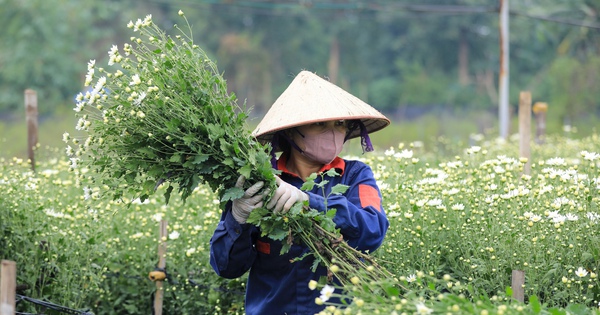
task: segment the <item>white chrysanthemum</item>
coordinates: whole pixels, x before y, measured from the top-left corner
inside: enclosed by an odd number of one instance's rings
[[[391,218],[401,216],[401,213],[394,211],[390,212],[386,215]]]
[[[469,148],[468,147],[467,152],[468,154],[472,154],[477,153],[481,151],[481,147],[479,146],[473,146]]]
[[[436,199],[433,199],[427,202],[428,205],[431,206],[438,206],[442,204],[442,200],[440,199],[434,198]]]
[[[444,189],[443,194],[451,195],[454,195],[460,192],[460,190],[456,188],[453,188],[449,190],[445,190]]]
[[[81,118],[80,117],[76,125],[76,130],[80,131],[85,129],[86,121],[85,119]]]
[[[535,214],[536,215],[532,215],[530,218],[529,217],[530,221],[535,222],[540,222],[542,219],[543,218],[539,215]]]
[[[69,145],[68,144],[65,150],[66,151],[66,155],[71,156],[75,153],[73,148]]]
[[[507,170],[503,167],[499,165],[498,165],[494,167],[494,172],[500,174],[507,172],[505,171]]]
[[[88,187],[87,186],[83,188],[84,194],[84,199],[87,200],[91,198],[91,194],[92,190]]]
[[[389,149],[384,152],[385,157],[386,156],[393,156],[395,153],[394,149],[392,148]]]
[[[599,159],[600,159],[600,154],[594,152],[582,151],[581,154],[583,156],[584,160],[593,161]]]
[[[85,105],[85,102],[81,101],[79,102],[77,102],[75,107],[72,109],[76,112],[81,112],[83,109]]]
[[[96,69],[92,68],[90,69],[89,69],[86,75],[84,84],[85,86],[89,86],[91,83],[92,82],[95,71],[95,70]]]
[[[547,165],[562,166],[566,165],[566,162],[564,158],[556,157],[554,158],[549,159],[545,162]]]
[[[581,267],[579,267],[575,273],[578,277],[584,277],[588,275],[588,271],[585,269]]]
[[[190,249],[186,250],[186,256],[189,257],[195,253],[196,253],[196,248],[188,248]]]
[[[334,287],[329,285],[325,285],[322,289],[320,293],[321,293],[320,297],[323,302],[325,302],[331,297],[335,290],[335,288]]]
[[[174,231],[169,234],[169,239],[174,240],[179,238],[180,234],[178,231]]]
[[[576,221],[580,218],[576,215],[571,213],[569,213],[565,215],[566,220],[571,221]]]
[[[589,212],[587,214],[586,212],[586,217],[593,222],[597,222],[600,218],[600,214]]]
[[[106,83],[107,79],[105,76],[103,76],[99,78],[93,90],[92,94],[99,94],[104,87]]]
[[[452,211],[453,210],[459,211],[464,210],[465,206],[461,203],[457,203],[451,206]]]
[[[406,150],[406,149],[394,154],[395,159],[396,158],[400,158],[409,159],[413,157],[413,151],[411,150]]]
[[[134,105],[139,106],[141,105],[142,101],[146,98],[147,94],[145,92],[141,92],[138,96],[134,101]]]
[[[446,163],[446,166],[450,168],[456,169],[462,167],[463,165],[462,161],[452,161],[454,162],[450,162]]]
[[[541,195],[546,193],[551,192],[555,189],[554,188],[552,185],[545,185],[541,187],[539,193]]]
[[[416,304],[416,314],[420,314],[427,315],[432,313],[433,311],[433,310],[424,305],[422,302],[420,302]]]
[[[158,222],[160,222],[162,220],[163,216],[163,214],[161,213],[157,213],[153,215],[153,219]]]
[[[131,79],[132,80],[129,85],[137,85],[141,84],[141,80],[138,74],[134,74]]]
[[[108,64],[109,66],[114,65],[116,58],[118,54],[118,49],[117,45],[113,45],[109,51],[108,53],[109,57]]]
[[[141,19],[137,19],[137,20],[133,26],[133,31],[135,32],[139,31],[140,28],[143,27],[143,23],[144,24],[142,20]]]
[[[78,158],[71,158],[69,159],[71,163],[70,166],[70,168],[74,169],[77,168],[79,160],[81,159]]]

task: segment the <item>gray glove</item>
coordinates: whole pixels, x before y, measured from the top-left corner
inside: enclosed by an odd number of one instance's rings
[[[275,191],[270,201],[267,203],[266,208],[271,210],[275,213],[281,212],[282,213],[287,213],[293,205],[297,202],[301,202],[308,201],[309,198],[307,194],[303,192],[299,189],[292,185],[282,180],[276,175],[276,182],[278,187]]]
[[[241,224],[245,223],[250,214],[253,209],[263,207],[263,198],[267,191],[260,194],[258,193],[264,185],[264,182],[261,181],[256,183],[245,191],[243,196],[239,198],[232,201],[232,213],[236,221]],[[238,178],[235,187],[242,188],[246,179],[243,175]]]

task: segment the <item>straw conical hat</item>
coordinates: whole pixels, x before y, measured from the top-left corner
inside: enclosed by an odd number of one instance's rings
[[[322,121],[360,119],[369,133],[377,131],[390,124],[390,120],[374,108],[346,91],[313,73],[308,71],[301,71],[288,87],[273,104],[265,116],[252,133],[261,142],[269,142],[275,132],[293,127]],[[348,137],[348,139],[360,136],[360,130],[354,130]]]

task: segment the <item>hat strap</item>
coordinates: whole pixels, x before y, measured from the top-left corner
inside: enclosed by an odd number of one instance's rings
[[[279,134],[277,131],[273,136],[272,140],[271,141],[271,148],[270,152],[271,160],[271,164],[273,169],[277,169],[277,164],[276,151],[279,146]]]
[[[361,145],[363,149],[363,153],[366,152],[370,152],[374,150],[367,130],[365,126],[361,120],[359,120],[360,132],[361,141]]]
[[[273,168],[276,168],[277,164],[276,154],[275,153],[278,148],[279,150],[279,145],[282,137],[283,138],[290,144],[290,145],[301,153],[303,153],[304,152],[300,148],[291,138],[286,135],[284,131],[279,131],[274,134],[272,139],[271,142],[271,149],[270,153],[271,157],[271,164]],[[303,138],[306,137],[295,128],[293,129],[301,135]]]

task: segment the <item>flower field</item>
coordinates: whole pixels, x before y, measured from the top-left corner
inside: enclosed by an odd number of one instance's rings
[[[475,135],[470,146],[459,146],[441,139],[434,148],[424,148],[416,144],[405,144],[363,155],[347,157],[361,159],[371,166],[380,184],[385,208],[391,224],[384,244],[372,255],[394,275],[395,279],[380,279],[391,288],[377,296],[365,288],[370,284],[356,283],[346,288],[314,288],[323,290],[320,302],[328,305],[330,296],[346,296],[347,306],[330,304],[323,313],[338,314],[565,314],[598,314],[600,298],[598,276],[600,269],[600,140],[595,136],[576,140],[565,137],[549,137],[544,145],[533,145],[530,161],[519,158],[518,139],[500,140]],[[169,278],[165,281],[164,309],[166,314],[243,314],[244,279],[228,280],[217,277],[208,264],[209,240],[220,216],[219,199],[209,187],[200,186],[182,203],[180,198],[172,198],[167,206],[162,193],[155,194],[145,201],[111,201],[100,196],[104,188],[93,186],[85,169],[74,172],[64,149],[38,149],[37,173],[31,172],[27,161],[16,159],[0,160],[0,258],[17,261],[19,293],[80,310],[90,309],[94,314],[150,314],[156,284],[147,278],[158,262],[159,220],[168,220],[166,267]],[[510,299],[511,274],[514,269],[525,272],[525,304]],[[19,303],[18,311],[31,313],[42,312],[36,305]],[[526,162],[532,163],[530,175],[524,174]],[[398,296],[397,286],[401,286],[403,294]]]

